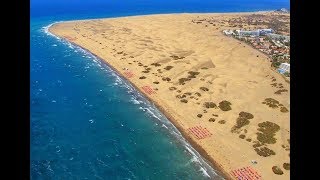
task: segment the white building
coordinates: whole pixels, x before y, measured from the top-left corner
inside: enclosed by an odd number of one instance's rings
[[[240,30],[239,32],[239,36],[259,36],[259,31],[258,30],[254,31],[248,31]]]
[[[253,31],[249,31],[239,30],[238,32],[240,36],[252,36],[254,37],[267,35],[275,32],[274,31],[273,29],[258,29]]]
[[[231,30],[223,30],[223,33],[228,36],[233,34],[235,33]]]
[[[290,64],[286,63],[281,63],[281,65],[279,67],[279,72],[281,73],[282,71],[282,73],[286,72],[290,73]]]
[[[274,33],[274,30],[272,29],[258,29],[260,37],[261,36],[269,34]]]

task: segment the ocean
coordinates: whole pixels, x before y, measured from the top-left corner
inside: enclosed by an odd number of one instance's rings
[[[31,50],[30,61],[30,86],[31,90],[30,99],[31,114],[30,121],[30,149],[31,167],[30,171],[31,179],[39,180],[46,179],[179,179],[223,179],[214,167],[210,167],[203,159],[184,139],[179,132],[158,109],[133,88],[130,83],[120,77],[112,69],[88,52],[50,34],[47,30],[50,24],[61,21],[81,19],[124,16],[161,13],[200,12],[235,12],[279,9],[283,7],[289,8],[289,1],[275,0],[263,0],[259,1],[249,0],[228,0],[224,1],[212,0],[206,0],[199,2],[195,0],[126,0],[120,1],[112,0],[105,2],[101,0],[87,1],[83,0],[55,1],[49,1],[31,0],[30,45]]]

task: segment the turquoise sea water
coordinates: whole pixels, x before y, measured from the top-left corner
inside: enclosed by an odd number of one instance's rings
[[[122,79],[106,65],[87,52],[47,33],[47,27],[54,22],[67,20],[106,17],[113,17],[142,14],[188,12],[220,12],[266,10],[277,9],[283,7],[289,8],[289,1],[269,1],[265,0],[257,2],[250,0],[239,1],[235,0],[219,1],[204,1],[198,2],[194,0],[179,1],[175,0],[152,0],[126,0],[121,2],[113,0],[106,2],[97,0],[93,1],[75,0],[65,1],[48,1],[32,0],[31,5],[31,21],[30,25],[31,33],[30,83],[31,91],[30,97],[31,115],[30,124],[31,132],[30,136],[31,146],[31,179],[173,179],[222,179],[215,172],[214,167],[209,167],[184,139],[176,129],[155,107],[136,91],[129,83]]]

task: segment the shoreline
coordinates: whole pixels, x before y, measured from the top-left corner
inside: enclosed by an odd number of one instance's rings
[[[269,85],[270,77],[277,77],[278,81],[282,82],[285,88],[289,88],[278,75],[270,68],[266,59],[266,55],[248,45],[244,46],[224,36],[218,29],[225,26],[219,15],[223,15],[222,19],[230,16],[240,17],[242,15],[273,12],[275,11],[256,11],[251,12],[201,13],[185,13],[163,14],[141,15],[68,21],[61,21],[53,23],[46,27],[47,31],[54,36],[80,48],[90,53],[115,72],[118,76],[126,81],[147,100],[153,104],[172,124],[178,130],[182,136],[211,168],[218,171],[216,173],[226,179],[234,179],[233,170],[247,166],[252,166],[251,161],[257,159],[260,165],[254,165],[264,178],[278,178],[269,170],[275,162],[272,156],[269,162],[258,156],[252,147],[255,142],[257,123],[271,119],[285,128],[281,131],[286,131],[290,122],[286,123],[281,119],[289,117],[281,112],[272,112],[259,101],[269,97],[274,97],[289,108],[291,102],[287,98],[287,93],[281,96],[274,95],[275,87]],[[247,142],[239,139],[238,135],[228,132],[240,111],[251,111],[258,119],[244,129],[245,136],[251,140]],[[210,96],[214,92],[203,93],[201,98],[189,99],[189,103],[185,105],[175,99],[176,95],[167,89],[171,86],[177,86],[178,90],[195,92],[201,86],[207,86],[218,95]],[[147,69],[153,69],[155,75],[139,73],[141,66],[153,63],[160,62],[164,65],[176,65],[176,63],[189,62],[177,66],[177,73],[168,70],[157,74],[154,67]],[[176,81],[187,70],[200,71],[203,77],[208,77],[209,82],[204,82],[193,80],[196,86],[192,85],[177,84]],[[232,100],[233,105],[231,114],[220,110],[208,109],[208,114],[202,114],[205,108],[201,105],[206,101],[213,101],[217,103],[223,100]],[[211,130],[215,135],[207,140],[196,139],[187,129],[201,125]],[[216,19],[213,31],[203,25],[192,25],[191,19],[211,16]],[[282,161],[289,161],[285,157],[287,152],[283,150],[279,152],[279,146],[288,138],[282,135],[278,142],[277,156],[278,164]],[[161,81],[161,77],[168,77],[176,79],[172,82],[159,85],[154,85],[156,81]],[[180,56],[187,56],[186,60],[164,60],[176,53]],[[131,80],[123,70],[127,66],[137,75]],[[144,90],[142,86],[150,84],[156,92],[154,96]],[[218,113],[219,117],[215,123],[208,121],[212,113]],[[195,40],[185,40],[183,35],[176,37],[174,33],[185,33]],[[189,52],[194,55],[179,55],[179,49]],[[203,66],[211,68],[220,67],[216,69],[204,70],[199,69]],[[202,83],[208,83],[218,78],[214,86]],[[138,79],[139,76],[147,75],[147,80]],[[161,26],[168,28],[163,30],[153,29]],[[145,20],[149,21],[155,25],[145,25]],[[144,53],[145,46],[152,48]],[[161,35],[169,33],[171,38]],[[151,42],[151,46],[147,46],[145,42]],[[199,47],[194,47],[194,42],[198,43]],[[133,23],[133,27],[124,23]],[[266,82],[261,85],[254,85],[261,82]],[[218,119],[225,122],[218,124]],[[199,32],[193,35],[187,33]],[[275,113],[278,118],[272,118]],[[243,94],[242,91],[252,92]],[[195,59],[189,66],[191,59]],[[129,43],[127,47],[123,42]],[[181,27],[172,30],[173,27]],[[139,66],[133,64],[139,62]],[[209,61],[205,58],[210,56]],[[215,49],[217,45],[221,48]],[[231,84],[227,86],[224,82]],[[199,112],[201,116],[196,117]],[[247,135],[247,128],[250,132]],[[210,41],[206,38],[210,36]],[[186,111],[189,115],[185,116]]]
[[[106,65],[114,71],[121,78],[125,80],[141,94],[144,95],[142,96],[156,106],[155,107],[178,129],[178,130],[185,139],[201,156],[206,163],[212,168],[217,171],[216,173],[221,176],[223,176],[223,178],[227,180],[232,179],[232,178],[229,173],[228,173],[222,168],[220,164],[207,154],[205,150],[195,141],[190,137],[188,136],[186,131],[178,124],[176,119],[174,119],[172,115],[164,110],[164,108],[157,102],[153,100],[143,91],[137,86],[133,83],[118,70],[105,60],[96,54],[90,51],[84,47],[73,42],[63,37],[61,37],[49,31],[49,29],[48,28],[48,32],[55,36],[68,42],[75,46],[79,47],[84,50],[88,52],[98,59],[98,60]]]

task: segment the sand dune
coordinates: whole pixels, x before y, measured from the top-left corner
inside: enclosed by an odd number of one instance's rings
[[[65,22],[53,25],[49,30],[53,33],[87,49],[101,58],[114,68],[131,82],[150,99],[156,103],[159,107],[197,149],[204,156],[212,163],[223,171],[226,177],[235,179],[232,173],[237,169],[249,166],[264,179],[290,179],[290,171],[283,168],[283,163],[290,163],[290,113],[290,85],[278,74],[270,68],[270,62],[267,56],[252,48],[230,37],[224,36],[221,31],[225,29],[231,29],[228,24],[228,20],[250,15],[250,13],[240,13],[236,14],[179,14],[138,16],[119,18]],[[275,174],[272,170],[272,166],[279,166],[283,172],[282,176]],[[267,16],[277,16],[269,12],[262,12]],[[192,127],[199,127],[207,128],[192,131]],[[251,160],[255,160],[258,164],[253,164]],[[207,130],[211,135],[206,134]]]

